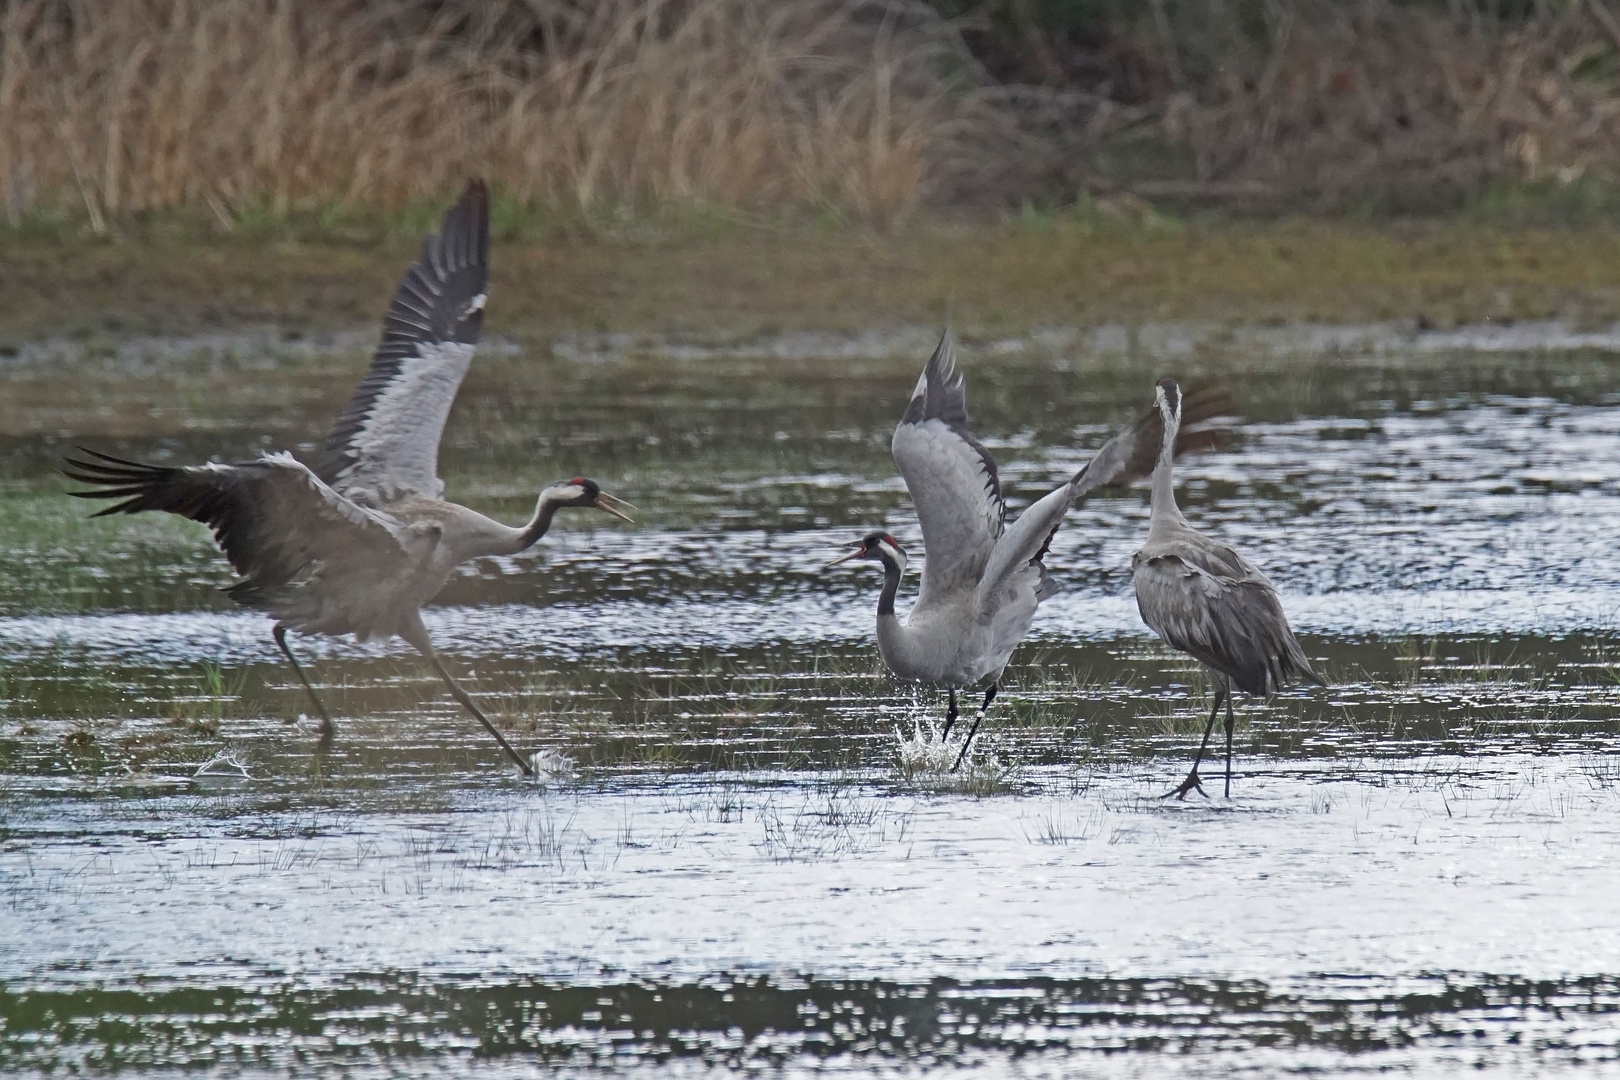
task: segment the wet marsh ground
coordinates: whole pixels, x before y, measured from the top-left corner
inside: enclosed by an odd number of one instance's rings
[[[1146,491],[1099,496],[1074,509],[1047,562],[1062,591],[1042,608],[965,780],[941,776],[902,752],[944,701],[888,679],[870,637],[877,575],[823,564],[872,526],[922,547],[886,443],[933,334],[785,335],[719,349],[606,335],[490,342],[464,388],[440,458],[450,497],[516,522],[546,481],[583,472],[642,507],[637,526],[571,516],[530,553],[466,565],[426,618],[448,661],[547,773],[525,784],[407,648],[294,639],[339,719],[337,746],[317,756],[301,690],[258,617],[218,593],[230,576],[199,526],[159,516],[92,521],[52,469],[70,444],[174,462],[314,446],[366,363],[367,335],[237,336],[27,346],[5,361],[0,403],[0,1062],[15,1070],[414,1074],[458,1062],[488,1071],[754,1068],[860,1074],[947,1063],[973,1075],[1551,1072],[1586,1073],[1620,1066],[1620,944],[1611,853],[1620,834],[1620,339],[1609,329],[1547,325],[1415,334],[1397,328],[1244,330],[1169,324],[971,339],[962,351],[976,427],[996,454],[1014,511],[1047,490],[1149,400],[1153,376],[1230,384],[1243,412],[1235,445],[1180,469],[1184,511],[1266,568],[1329,688],[1240,704],[1233,798],[1166,803],[1208,712],[1204,677],[1153,641],[1135,615],[1127,565],[1146,525]]]
[[[488,331],[512,335],[574,333],[678,334],[703,343],[749,341],[805,330],[867,331],[951,320],[958,330],[996,335],[1049,326],[1197,319],[1236,325],[1305,321],[1339,324],[1386,321],[1437,327],[1559,318],[1579,327],[1605,325],[1620,317],[1620,247],[1612,214],[1600,208],[1562,217],[1552,206],[1417,220],[1174,218],[1140,202],[1098,202],[992,220],[915,218],[882,228],[841,219],[777,218],[703,206],[644,212],[521,211],[498,203]],[[125,221],[102,237],[66,222],[0,230],[0,361],[43,337],[71,337],[92,349],[115,349],[131,335],[235,334],[252,324],[329,331],[369,325],[442,209],[437,204],[391,218],[285,217],[223,231],[214,220],[172,215]]]

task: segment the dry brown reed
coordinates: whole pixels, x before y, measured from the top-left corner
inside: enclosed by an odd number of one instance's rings
[[[1294,197],[1335,206],[1351,199],[1442,202],[1466,191],[1501,182],[1568,182],[1589,174],[1614,179],[1620,168],[1620,30],[1600,0],[1545,6],[1514,23],[1481,18],[1474,8],[1454,3],[1449,10],[1371,0],[1287,0],[1268,6],[1267,38],[1259,48],[1232,49],[1203,86],[1172,93],[1157,114],[1169,139],[1189,143],[1196,158],[1194,182],[1263,197]]]
[[[519,203],[585,207],[704,202],[746,207],[831,207],[893,221],[920,205],[1005,204],[1033,196],[1064,202],[1082,191],[1201,197],[1266,205],[1439,204],[1499,182],[1620,179],[1620,24],[1601,0],[1543,1],[1506,20],[1467,0],[1438,4],[1384,0],[1150,0],[1106,27],[1105,42],[1065,68],[1055,47],[1036,49],[1068,83],[997,88],[965,50],[955,25],[915,0],[0,0],[0,204],[14,225],[40,206],[71,205],[98,231],[122,215],[179,206],[208,208],[226,228],[250,208],[275,212],[340,204],[380,211],[445,196],[468,174],[486,174]]]
[[[117,215],[181,205],[210,206],[226,224],[247,205],[283,210],[342,202],[383,209],[447,192],[469,174],[487,174],[519,201],[578,203],[702,200],[745,206],[796,202],[892,218],[930,197],[956,192],[984,167],[983,139],[1010,129],[1008,113],[977,81],[953,31],[929,7],[901,0],[227,0],[0,0],[0,196],[13,223],[44,201],[72,199],[98,230]]]

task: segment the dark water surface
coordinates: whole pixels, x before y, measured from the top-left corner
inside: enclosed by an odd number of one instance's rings
[[[962,350],[976,426],[997,455],[1014,511],[1046,491],[1149,402],[1155,376],[1229,384],[1243,411],[1237,444],[1181,468],[1184,512],[1264,566],[1330,687],[1240,708],[1233,798],[1165,803],[1207,715],[1204,677],[1151,639],[1135,615],[1127,564],[1146,527],[1146,491],[1101,496],[1075,508],[1046,561],[1060,587],[1015,658],[974,769],[952,779],[913,735],[943,702],[888,680],[869,638],[878,581],[870,567],[819,568],[872,526],[922,547],[887,440],[931,342],[921,333],[714,349],[614,339],[488,348],[462,393],[441,461],[449,496],[515,523],[546,481],[583,472],[643,508],[636,528],[576,513],[528,554],[468,564],[427,615],[440,650],[548,776],[523,783],[407,647],[294,640],[340,720],[337,747],[317,757],[302,693],[258,617],[218,595],[230,575],[200,527],[158,516],[91,522],[50,470],[71,443],[177,463],[316,444],[364,365],[364,339],[290,342],[251,337],[25,351],[0,372],[0,1071],[392,1075],[456,1068],[904,1073],[943,1064],[970,1075],[1583,1074],[1620,1070],[1620,932],[1620,357],[1609,340],[1548,330],[1502,335],[1114,332],[970,343]]]

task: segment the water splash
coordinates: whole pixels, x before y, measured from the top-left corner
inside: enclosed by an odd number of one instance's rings
[[[1014,768],[1002,760],[989,736],[980,734],[975,740],[972,748],[964,758],[962,752],[968,725],[956,725],[953,735],[946,735],[939,724],[930,717],[912,718],[909,736],[898,726],[894,728],[896,768],[905,782],[937,789],[986,792],[1003,788],[1011,778]]]
[[[545,748],[532,753],[528,760],[534,774],[533,779],[539,783],[556,782],[572,779],[578,774],[578,765],[573,757],[550,748]]]
[[[243,761],[235,749],[227,748],[220,750],[195,770],[192,777],[197,779],[210,778],[232,780],[253,780],[260,779],[252,774],[247,763]]]

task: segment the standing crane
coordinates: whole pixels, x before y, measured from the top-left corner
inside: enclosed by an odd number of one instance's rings
[[[488,287],[489,205],[485,185],[475,180],[443,218],[439,234],[425,238],[421,258],[407,270],[384,317],[382,343],[313,467],[282,451],[240,462],[171,467],[140,463],[85,449],[65,462],[64,474],[97,490],[72,492],[77,497],[121,499],[95,516],[161,510],[207,524],[241,580],[226,591],[234,601],[276,617],[272,635],[316,706],[322,745],[331,743],[333,720],[287,643],[287,631],[337,636],[351,632],[360,641],[402,637],[426,658],[454,696],[481,723],[527,776],[534,772],[452,675],[432,646],[419,609],[440,591],[457,565],[477,557],[520,553],[541,539],[562,507],[592,507],[629,521],[619,507],[632,508],[582,476],[543,488],[531,520],[515,529],[445,499],[436,461],[444,424],[477,345]]]
[[[1325,685],[1312,669],[1290,627],[1274,586],[1254,564],[1231,548],[1211,540],[1191,527],[1179,510],[1174,496],[1172,443],[1184,418],[1182,395],[1174,380],[1162,379],[1156,385],[1156,408],[1162,419],[1161,447],[1152,478],[1152,503],[1148,538],[1131,560],[1140,617],[1166,644],[1199,660],[1211,673],[1216,690],[1213,707],[1194,763],[1185,781],[1166,795],[1184,799],[1193,789],[1206,796],[1197,770],[1209,742],[1217,714],[1225,702],[1226,768],[1224,797],[1230,797],[1235,690],[1266,697],[1300,679]]]
[[[947,738],[958,716],[957,691],[988,681],[984,697],[952,769],[958,768],[999,689],[1000,677],[1015,648],[1028,632],[1039,603],[1057,592],[1041,561],[1072,502],[1101,487],[1122,487],[1150,473],[1161,441],[1162,415],[1154,409],[1109,440],[1071,479],[1027,508],[1009,527],[994,458],[969,428],[964,380],[956,370],[952,336],[947,329],[920,377],[893,437],[891,449],[917,511],[926,550],[920,594],[903,624],[895,612],[895,596],[909,560],[891,534],[868,533],[855,549],[826,567],[857,559],[880,561],[886,573],[877,608],[877,640],[884,662],[900,679],[947,687],[949,702],[941,739]],[[1224,433],[1194,426],[1226,411],[1227,395],[1210,389],[1189,400],[1188,428],[1174,443],[1177,453],[1198,452],[1220,443]]]

